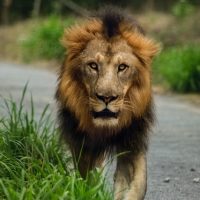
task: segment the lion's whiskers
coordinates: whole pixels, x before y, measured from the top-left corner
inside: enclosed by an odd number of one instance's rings
[[[115,107],[115,109],[123,106],[123,109],[126,110],[131,111],[131,112],[136,109],[133,103],[132,103],[128,100],[122,100],[115,102],[112,104],[111,105],[114,109]],[[89,105],[91,106],[95,106],[93,107],[97,106],[100,106],[101,104],[94,99],[95,98],[89,97]]]
[[[129,102],[131,101],[124,101],[124,109],[126,109],[130,111],[132,111],[136,109],[134,105]]]

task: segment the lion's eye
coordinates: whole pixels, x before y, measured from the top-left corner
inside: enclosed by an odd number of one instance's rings
[[[118,72],[123,71],[129,67],[128,65],[124,64],[120,64],[118,67]]]
[[[92,63],[88,63],[88,66],[92,69],[97,71],[98,69],[98,64],[94,62],[90,62]]]

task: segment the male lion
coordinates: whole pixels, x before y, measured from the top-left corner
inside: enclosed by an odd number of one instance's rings
[[[120,11],[115,9],[106,9],[89,18],[83,23],[73,26],[65,31],[64,36],[62,41],[67,50],[66,58],[60,72],[56,96],[59,108],[59,120],[62,133],[70,147],[74,161],[78,161],[78,169],[84,178],[88,171],[101,164],[106,154],[115,152],[117,154],[122,153],[117,159],[117,164],[114,183],[114,200],[140,200],[144,199],[146,188],[146,154],[148,143],[148,132],[153,122],[153,118],[150,66],[152,59],[159,49],[158,44],[146,37],[142,29],[131,17]]]

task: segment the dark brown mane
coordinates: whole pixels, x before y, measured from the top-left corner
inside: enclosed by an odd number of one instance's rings
[[[144,34],[144,30],[143,29],[136,21],[133,17],[123,10],[116,7],[111,6],[107,6],[107,7],[102,9],[95,14],[94,17],[95,18],[100,19],[103,23],[103,32],[107,38],[111,38],[119,34],[120,34],[120,25],[121,23],[130,24],[130,25],[132,29],[136,29],[142,34]]]

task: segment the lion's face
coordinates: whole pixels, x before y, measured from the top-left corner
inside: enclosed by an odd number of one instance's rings
[[[119,121],[120,117],[125,110],[130,110],[131,105],[126,97],[127,91],[131,86],[133,82],[137,77],[138,73],[137,66],[140,64],[137,58],[132,52],[132,50],[125,40],[116,40],[111,43],[100,39],[96,39],[89,42],[86,48],[83,52],[81,56],[82,60],[82,66],[81,66],[83,82],[88,94],[88,102],[89,108],[93,123],[97,126],[117,126]]]
[[[147,38],[135,28],[130,28],[130,24],[120,24],[116,35],[110,38],[105,35],[102,22],[98,20],[90,20],[83,25],[73,27],[67,30],[63,38],[63,44],[67,49],[67,55],[60,74],[57,94],[57,98],[63,108],[68,108],[75,116],[79,123],[79,129],[83,130],[92,134],[99,128],[106,128],[112,132],[116,132],[120,129],[129,125],[133,118],[141,117],[144,113],[151,99],[151,87],[150,68],[151,60],[158,50],[158,46],[151,40]]]

